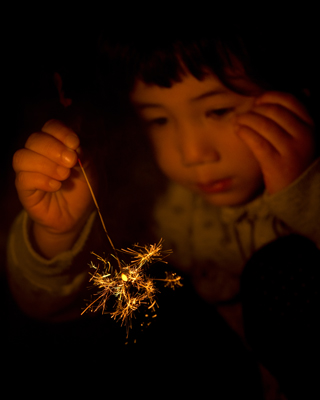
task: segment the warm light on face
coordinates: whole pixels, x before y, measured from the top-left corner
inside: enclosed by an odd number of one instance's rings
[[[244,96],[234,92],[227,88],[213,75],[207,75],[201,82],[188,73],[181,82],[173,84],[171,88],[165,88],[154,85],[148,85],[141,81],[137,82],[131,94],[131,99],[149,134],[154,150],[158,165],[168,178],[203,196],[209,203],[219,206],[232,206],[245,203],[253,199],[263,189],[263,181],[260,167],[252,152],[235,133],[235,117],[239,114],[249,111],[252,107],[256,97],[252,96]]]

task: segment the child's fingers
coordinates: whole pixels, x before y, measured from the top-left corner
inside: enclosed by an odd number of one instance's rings
[[[255,114],[257,114],[267,118],[272,121],[276,122],[283,130],[293,137],[298,138],[301,136],[301,132],[305,133],[306,129],[312,129],[312,127],[308,124],[296,114],[287,108],[278,104],[274,104],[266,103],[254,107],[251,111]],[[242,120],[244,121],[248,120],[248,116],[246,117],[244,113]],[[241,120],[241,117],[238,118]]]
[[[75,150],[79,147],[80,143],[78,136],[69,128],[60,121],[53,119],[46,122],[42,129],[42,132],[44,132],[52,136],[58,140],[71,149]]]
[[[255,105],[267,104],[265,103],[272,104],[278,104],[291,111],[308,124],[314,125],[313,121],[306,108],[298,99],[291,94],[287,93],[271,91],[270,92],[266,92],[255,101]]]
[[[68,178],[70,174],[70,169],[66,167],[60,165],[52,161],[46,157],[39,154],[26,149],[22,149],[17,151],[14,155],[13,160],[13,167],[16,173],[23,172],[35,172],[40,173],[55,180],[64,180]]]
[[[60,165],[70,168],[76,164],[78,157],[76,151],[70,148],[65,145],[60,141],[48,134],[39,132],[40,133],[33,133],[28,139],[25,146],[28,150],[41,155]]]
[[[271,142],[266,139],[254,130],[246,126],[237,126],[237,132],[238,136],[244,141],[251,150],[262,167],[267,164],[268,165],[274,159],[279,158],[280,154],[276,147],[273,146]]]
[[[237,133],[250,149],[259,163],[262,171],[266,188],[269,194],[275,193],[287,185],[291,180],[291,175],[288,180],[286,173],[283,178],[281,175],[279,179],[279,165],[281,165],[281,156],[277,149],[266,139],[253,130],[245,126],[238,127]]]
[[[281,153],[285,152],[287,147],[288,141],[292,138],[285,129],[284,129],[278,124],[273,120],[263,115],[252,112],[248,112],[239,116],[237,119],[237,122],[242,129],[238,132],[254,132],[255,142],[263,143],[268,142],[272,148],[277,149],[277,151]]]
[[[36,172],[28,172],[22,171],[18,173],[17,172],[16,177],[15,184],[21,200],[24,205],[28,196],[28,192],[31,196],[35,191],[39,190],[43,192],[54,192],[60,189],[62,183],[43,174]]]

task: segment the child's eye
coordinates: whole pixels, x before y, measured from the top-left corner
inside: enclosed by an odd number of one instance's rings
[[[161,118],[157,118],[147,121],[147,125],[150,126],[162,126],[166,124],[167,122],[167,118],[163,117],[159,117]]]
[[[221,117],[226,115],[234,110],[234,108],[232,107],[228,108],[223,108],[210,110],[206,112],[206,116],[209,117],[211,116],[216,117]]]

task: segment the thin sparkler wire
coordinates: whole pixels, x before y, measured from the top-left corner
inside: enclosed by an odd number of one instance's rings
[[[109,235],[108,234],[103,218],[98,204],[92,188],[84,168],[80,159],[78,157],[78,162],[85,179],[89,189],[96,208],[98,212],[102,225],[108,240],[114,252],[114,256],[116,259],[118,264],[119,270],[120,272],[121,268],[121,263],[116,249]]]

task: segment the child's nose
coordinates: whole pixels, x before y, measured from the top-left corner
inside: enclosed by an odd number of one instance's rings
[[[204,164],[216,162],[220,160],[220,155],[218,151],[215,147],[213,143],[209,140],[209,136],[208,132],[200,127],[194,127],[190,126],[181,131],[179,142],[180,146],[180,150],[182,161],[185,166],[191,166]]]

